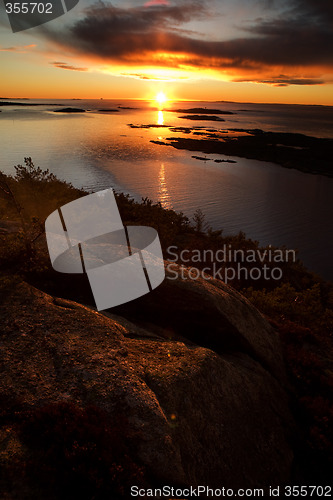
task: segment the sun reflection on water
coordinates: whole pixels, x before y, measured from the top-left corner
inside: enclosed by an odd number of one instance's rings
[[[164,125],[164,115],[162,110],[159,110],[158,113],[157,124],[160,125]]]
[[[164,163],[161,163],[159,174],[159,201],[161,202],[162,206],[162,207],[167,209],[172,208],[172,206],[170,200],[170,196],[167,187],[165,175],[165,167]]]

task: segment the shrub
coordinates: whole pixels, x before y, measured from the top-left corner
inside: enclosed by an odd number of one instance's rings
[[[25,466],[27,480],[34,487],[38,486],[42,494],[40,498],[83,499],[125,498],[131,484],[144,484],[144,468],[136,462],[133,440],[133,434],[124,416],[115,418],[95,406],[83,408],[68,402],[60,402],[31,411],[21,425],[20,436],[22,441],[28,448],[30,457]]]

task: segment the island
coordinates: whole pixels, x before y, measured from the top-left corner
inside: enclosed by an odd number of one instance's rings
[[[217,121],[222,122],[220,121],[225,121],[224,119],[214,115],[197,115],[195,114],[191,115],[192,114],[188,115],[180,116],[177,118],[184,119],[198,121]]]
[[[230,111],[229,111],[217,109],[201,108],[189,108],[187,109],[181,108],[179,109],[169,109],[166,111],[173,112],[181,113],[196,114],[212,114],[216,115],[220,114],[231,115],[236,114]]]
[[[78,108],[74,108],[68,107],[69,108],[65,108],[54,110],[53,111],[53,112],[70,113],[82,113],[86,112],[86,110]]]
[[[102,108],[104,109],[99,109],[98,112],[107,112],[114,113],[119,112],[119,109],[114,109]]]
[[[268,132],[258,129],[230,129],[227,133],[223,131],[216,133],[210,138],[207,132],[207,137],[200,139],[193,137],[169,137],[164,141],[159,141],[158,144],[171,146],[177,149],[200,152],[208,154],[212,153],[258,160],[275,163],[286,168],[293,168],[306,173],[317,174],[333,177],[333,139],[318,138],[295,133]],[[158,141],[150,141],[156,143]]]
[[[4,102],[0,101],[0,106],[22,106],[26,107],[37,106],[59,106],[59,104],[51,103],[36,103],[18,102],[8,101]]]

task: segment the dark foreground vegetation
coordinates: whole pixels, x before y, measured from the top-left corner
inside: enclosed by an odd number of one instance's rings
[[[268,319],[279,334],[283,346],[290,386],[290,401],[299,431],[294,450],[298,464],[295,473],[295,485],[310,481],[314,484],[328,484],[333,466],[333,377],[332,365],[333,355],[333,286],[311,273],[298,261],[282,262],[283,276],[280,280],[233,280],[229,284],[244,294]],[[84,488],[90,488],[92,499],[94,491],[101,491],[110,498],[122,498],[124,484],[144,484],[144,472],[139,464],[126,460],[129,444],[127,439],[130,432],[124,420],[116,420],[111,428],[100,409],[90,408],[83,411],[69,404],[47,408],[22,416],[13,404],[13,414],[5,418],[18,419],[22,439],[40,465],[39,482],[58,485],[60,489],[68,487],[69,497]],[[31,158],[25,158],[25,165],[17,165],[15,178],[0,173],[0,291],[7,294],[17,282],[25,281],[55,296],[94,305],[85,277],[61,275],[53,271],[48,258],[44,230],[44,221],[51,212],[66,203],[87,194],[58,179],[52,174],[34,166]],[[166,259],[170,258],[167,252],[169,246],[177,246],[179,254],[184,249],[189,250],[189,265],[197,268],[215,265],[213,261],[200,264],[193,258],[197,249],[216,251],[226,245],[234,249],[264,251],[257,242],[247,238],[244,233],[229,236],[208,227],[199,209],[191,222],[184,214],[168,210],[146,198],[139,204],[123,193],[117,193],[116,198],[124,224],[147,225],[157,228]],[[109,456],[106,450],[111,441],[115,456]],[[245,263],[250,269],[259,263]],[[276,264],[264,260],[263,264],[271,266]],[[9,470],[7,475],[15,475],[17,471]],[[225,262],[225,266],[233,266],[237,263]],[[120,311],[126,318],[126,306]],[[31,464],[26,464],[26,475]],[[124,433],[124,440],[119,439]]]
[[[25,463],[19,462],[3,467],[2,474],[1,488],[4,492],[10,484],[19,482],[28,486],[35,499],[96,499],[109,498],[119,500],[126,497],[126,493],[130,484],[136,484],[142,487],[147,486],[144,479],[145,468],[133,461],[133,442],[135,438],[125,415],[115,415],[110,420],[110,415],[94,405],[83,408],[70,402],[62,402],[47,405],[34,411],[21,411],[15,407],[11,419],[6,415],[2,415],[2,419],[10,423],[14,421],[18,428],[20,440],[30,451],[30,457]],[[20,499],[26,498],[19,485],[17,490],[23,493]]]

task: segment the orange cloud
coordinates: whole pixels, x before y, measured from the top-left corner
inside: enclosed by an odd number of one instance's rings
[[[166,0],[150,0],[140,7],[124,8],[102,3],[93,6],[85,10],[85,16],[59,32],[52,31],[52,27],[45,25],[44,36],[70,53],[89,59],[94,63],[101,62],[114,74],[120,74],[124,67],[131,67],[128,73],[144,79],[160,79],[159,72],[169,71],[174,73],[166,77],[183,78],[192,73],[192,77],[205,76],[231,81],[260,83],[277,86],[296,85],[321,85],[329,81],[333,72],[333,4],[325,0],[291,0],[285,10],[266,20],[259,18],[250,24],[242,23],[243,37],[213,40],[206,36],[182,29],[185,24],[192,21],[205,21],[210,15],[207,9],[207,1],[180,1],[172,5]],[[74,68],[60,66],[65,70]],[[146,68],[153,71],[142,71]]]
[[[50,64],[60,69],[63,69],[75,71],[88,71],[88,68],[84,67],[79,67],[67,64],[66,62],[62,62],[54,61],[56,62],[51,62]]]
[[[167,1],[169,0],[150,0],[144,4],[144,7],[156,6],[161,5],[169,5],[171,4]]]
[[[36,44],[31,44],[23,46],[4,47],[0,48],[0,51],[6,51],[13,52],[24,53],[28,51],[28,50],[37,46]]]

